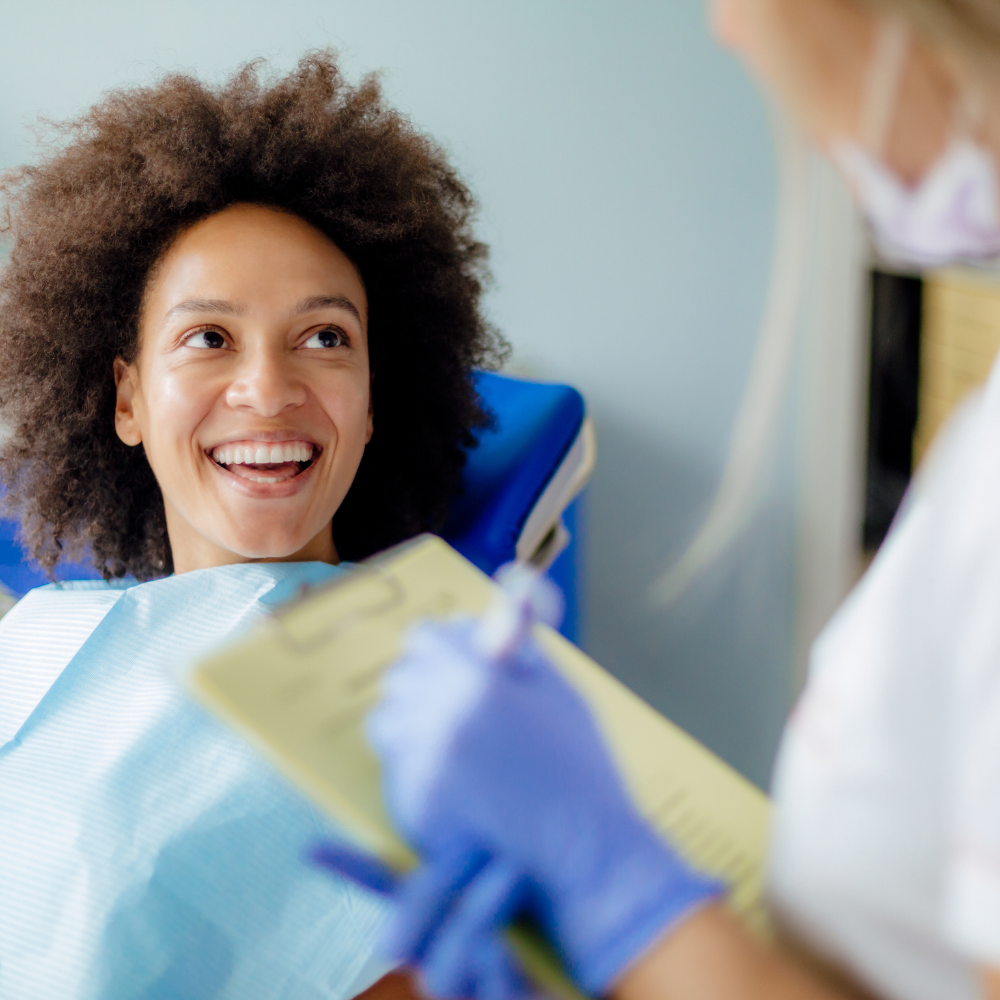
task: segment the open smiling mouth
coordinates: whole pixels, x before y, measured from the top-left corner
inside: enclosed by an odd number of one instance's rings
[[[227,444],[212,449],[209,456],[215,463],[237,477],[256,483],[271,484],[283,482],[297,476],[308,468],[320,455],[321,449],[310,443],[299,441],[274,443]]]

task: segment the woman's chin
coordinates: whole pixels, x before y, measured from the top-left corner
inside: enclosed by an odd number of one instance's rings
[[[329,525],[315,529],[297,524],[285,527],[274,524],[273,519],[266,523],[256,525],[251,517],[236,525],[216,526],[216,530],[204,532],[204,536],[212,539],[220,557],[219,564],[246,561],[336,561]]]
[[[339,497],[323,497],[321,503],[311,503],[306,495],[275,504],[236,500],[209,495],[200,497],[201,503],[187,505],[194,515],[185,517],[167,502],[168,527],[176,572],[252,561],[317,561],[337,563],[337,556],[332,534],[332,516],[339,504]]]
[[[241,560],[254,561],[307,561],[318,560],[323,561],[324,555],[319,552],[319,546],[312,546],[308,543],[312,540],[308,539],[263,545],[258,538],[253,545],[248,539],[246,544],[237,543],[229,550]]]

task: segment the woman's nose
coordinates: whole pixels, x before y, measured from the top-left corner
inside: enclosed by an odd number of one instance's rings
[[[286,409],[302,405],[305,401],[307,393],[305,386],[282,354],[270,351],[257,353],[246,358],[226,392],[226,401],[233,409],[250,409],[265,417],[276,416]]]

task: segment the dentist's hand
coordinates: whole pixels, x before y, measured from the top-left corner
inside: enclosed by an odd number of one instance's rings
[[[506,956],[498,932],[516,915],[532,916],[558,948],[571,976],[588,992],[601,995],[666,930],[722,891],[720,884],[693,871],[656,836],[636,812],[605,749],[588,708],[529,639],[496,661],[482,655],[473,620],[447,625],[424,625],[412,634],[405,655],[385,676],[382,701],[369,718],[368,737],[382,761],[385,796],[390,815],[426,862],[395,894],[399,905],[386,943],[392,955],[419,968],[425,987],[440,996],[474,996],[492,1000],[524,993],[524,983]]]

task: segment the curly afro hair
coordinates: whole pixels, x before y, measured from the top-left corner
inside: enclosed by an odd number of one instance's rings
[[[20,516],[23,543],[51,576],[61,557],[76,557],[88,547],[105,579],[131,575],[143,581],[173,571],[161,494],[141,446],[129,449],[115,435],[113,360],[137,357],[139,308],[151,270],[181,230],[235,203],[263,204],[295,214],[325,233],[355,264],[366,287],[376,429],[351,488],[334,519],[335,542],[342,558],[359,559],[419,532],[440,528],[456,490],[473,429],[486,423],[471,381],[472,368],[502,361],[506,345],[481,314],[480,299],[486,279],[486,247],[472,237],[474,200],[439,148],[386,104],[374,76],[349,86],[329,51],[305,56],[291,74],[274,82],[262,78],[260,63],[250,63],[217,89],[188,76],[170,75],[152,87],[113,92],[79,119],[59,128],[61,138],[41,162],[0,178],[10,256],[0,275],[0,410],[11,433],[0,449],[0,467],[8,507]]]

